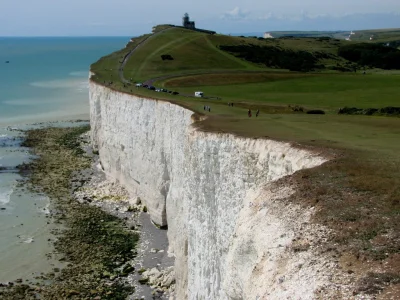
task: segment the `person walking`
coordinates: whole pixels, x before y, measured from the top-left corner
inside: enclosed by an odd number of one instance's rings
[[[259,113],[259,108],[256,113],[256,117],[258,117]]]
[[[251,117],[252,115],[250,108],[248,111],[248,117]]]

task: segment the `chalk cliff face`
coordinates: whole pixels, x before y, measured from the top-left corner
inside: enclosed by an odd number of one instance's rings
[[[304,229],[314,230],[308,221],[312,212],[304,211],[283,201],[293,193],[293,188],[274,186],[273,181],[303,168],[310,168],[323,163],[325,159],[304,150],[294,148],[290,144],[268,140],[241,138],[232,135],[201,132],[192,127],[192,112],[174,104],[123,94],[90,81],[90,106],[93,144],[99,151],[103,167],[108,176],[122,183],[134,199],[140,198],[146,205],[153,221],[160,225],[168,225],[169,251],[176,256],[175,272],[177,277],[176,299],[281,299],[287,296],[309,298],[325,284],[323,272],[317,274],[314,266],[309,265],[312,245],[306,251],[290,252],[298,232]]]

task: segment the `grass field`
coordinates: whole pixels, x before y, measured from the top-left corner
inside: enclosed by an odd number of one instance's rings
[[[388,42],[393,41],[400,40],[400,28],[394,28],[392,29],[384,29],[370,30],[366,30],[354,31],[355,35],[352,35],[351,40],[356,42],[363,41],[370,41],[370,37],[373,36],[373,38],[372,42]]]
[[[345,106],[363,108],[380,108],[390,106],[400,107],[400,71],[367,70],[366,75],[359,71],[355,73],[343,73],[330,71],[302,73],[270,68],[245,61],[219,49],[219,45],[270,45],[287,49],[329,53],[331,57],[320,62],[327,65],[346,64],[345,60],[336,56],[338,47],[349,42],[335,39],[302,38],[261,40],[254,38],[208,35],[179,28],[173,28],[159,33],[149,40],[133,54],[123,70],[125,78],[132,78],[132,85],[124,85],[118,78],[119,61],[131,49],[147,36],[137,38],[124,49],[100,60],[91,67],[96,74],[92,79],[102,84],[106,81],[112,81],[111,88],[152,98],[166,100],[188,108],[200,115],[208,115],[206,119],[195,124],[199,130],[226,133],[255,138],[269,138],[291,142],[299,146],[322,151],[331,157],[331,161],[318,168],[297,173],[292,179],[300,188],[292,200],[306,207],[316,207],[315,221],[331,228],[333,232],[329,245],[334,244],[341,262],[351,257],[356,266],[358,261],[363,266],[352,270],[363,276],[378,266],[385,266],[381,272],[399,277],[400,271],[400,158],[400,117],[337,115],[338,109]],[[363,41],[373,33],[380,41],[396,38],[400,30],[358,31],[353,37]],[[133,87],[133,82],[142,82],[152,78],[159,78],[153,85],[181,93],[176,96]],[[200,90],[213,99],[188,97]],[[326,115],[309,115],[306,110],[323,109]],[[164,54],[172,55],[173,60],[163,61],[159,57]],[[249,108],[254,112],[251,118],[246,115]],[[211,106],[211,112],[204,111],[204,105]],[[296,106],[303,108],[303,112],[294,110]],[[260,115],[255,117],[255,110],[260,110]],[[234,107],[226,105],[234,102]]]
[[[349,106],[362,108],[396,106],[400,105],[400,90],[397,85],[400,81],[400,75],[385,76],[373,74],[369,75],[355,74],[304,74],[282,73],[263,73],[261,74],[225,74],[225,76],[218,75],[199,75],[166,80],[159,84],[168,88],[173,87],[184,93],[192,93],[196,90],[201,90],[207,95],[217,96],[223,99],[224,105],[228,102],[241,102],[277,105],[300,105],[309,108],[319,108],[335,114],[340,107]],[[222,85],[217,85],[220,76]],[[226,83],[232,78],[232,82],[226,85]]]

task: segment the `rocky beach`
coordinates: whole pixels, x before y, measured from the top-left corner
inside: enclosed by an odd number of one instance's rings
[[[91,149],[88,134],[89,126],[81,126],[66,128],[52,127],[28,130],[22,146],[29,147],[36,158],[30,162],[19,166],[20,173],[24,175],[23,185],[33,191],[42,193],[50,198],[51,204],[49,223],[60,225],[53,229],[55,251],[48,256],[62,261],[63,267],[55,267],[52,272],[44,273],[34,278],[20,278],[13,282],[1,284],[0,293],[2,299],[60,299],[64,298],[87,299],[164,299],[173,291],[174,276],[173,267],[173,258],[168,257],[167,250],[168,243],[165,230],[161,230],[152,224],[146,212],[147,208],[140,204],[140,199],[135,199],[138,205],[130,205],[128,193],[115,182],[108,181],[101,169],[96,152]]]

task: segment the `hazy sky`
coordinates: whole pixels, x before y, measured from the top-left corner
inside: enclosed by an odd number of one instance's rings
[[[167,1],[163,0],[143,1],[120,0],[0,0],[0,36],[62,36],[109,35],[130,36],[150,32],[153,25],[167,23],[180,25],[182,15],[187,11],[199,28],[211,29],[223,33],[259,32],[275,30],[343,30],[394,27],[400,27],[400,0],[280,0],[276,1],[254,0],[239,1],[235,0],[213,0],[191,1],[175,0]]]

